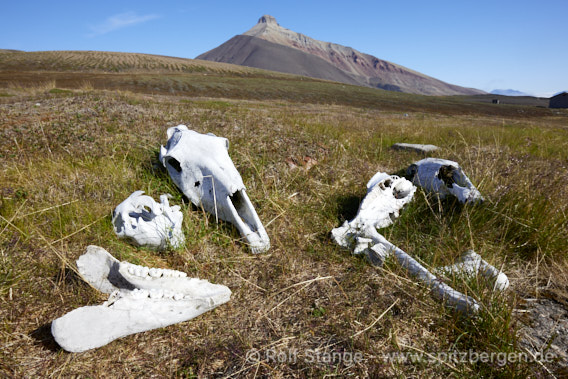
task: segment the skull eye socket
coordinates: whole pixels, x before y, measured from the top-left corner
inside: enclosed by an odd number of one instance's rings
[[[440,167],[439,172],[438,170],[437,178],[443,181],[445,185],[449,188],[453,188],[453,183],[457,183],[454,177],[456,172],[457,172],[456,168],[450,165],[445,165]]]
[[[174,158],[170,157],[167,161],[167,164],[179,173],[182,171],[180,162]]]

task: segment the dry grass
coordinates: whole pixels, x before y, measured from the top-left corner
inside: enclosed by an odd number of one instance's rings
[[[447,351],[520,352],[518,332],[521,320],[515,311],[526,297],[536,297],[553,292],[565,296],[567,286],[565,252],[568,193],[566,113],[553,114],[520,107],[497,117],[474,106],[409,96],[409,103],[388,104],[390,94],[380,95],[387,102],[367,107],[346,105],[339,97],[337,103],[318,104],[292,101],[217,99],[98,91],[87,84],[80,90],[57,93],[52,85],[25,95],[15,87],[16,96],[3,99],[0,108],[0,184],[0,320],[0,372],[7,376],[159,376],[308,377],[328,375],[389,376],[502,376],[547,375],[547,369],[534,362],[516,362],[505,364],[440,361],[405,363],[384,359],[387,353],[409,352],[434,354]],[[485,307],[478,319],[462,318],[441,306],[393,261],[378,269],[338,248],[329,238],[329,231],[354,215],[365,192],[365,183],[378,170],[397,173],[420,156],[388,149],[393,142],[433,143],[444,147],[438,156],[459,161],[488,201],[481,206],[465,209],[450,203],[437,204],[418,191],[415,200],[385,236],[430,267],[447,264],[469,247],[509,274],[512,289],[499,297],[476,282],[454,279],[451,285],[477,298]],[[100,303],[105,299],[78,278],[70,268],[90,243],[102,246],[118,258],[151,266],[173,268],[232,288],[232,301],[191,321],[123,338],[93,351],[73,355],[60,350],[49,333],[50,321],[77,307]],[[267,254],[252,257],[231,225],[216,222],[188,205],[157,162],[158,147],[166,141],[165,129],[181,122],[200,132],[212,132],[231,140],[230,155],[242,175],[253,203],[271,238],[272,248]],[[109,218],[114,207],[138,188],[155,198],[165,192],[173,193],[173,204],[183,204],[184,228],[188,242],[184,249],[162,253],[136,248],[116,239]],[[389,108],[409,106],[408,116]],[[258,360],[246,356],[253,348],[261,354]],[[314,354],[335,359],[314,363]],[[362,361],[348,361],[358,353]]]

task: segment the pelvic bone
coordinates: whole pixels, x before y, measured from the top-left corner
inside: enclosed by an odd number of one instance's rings
[[[464,173],[458,163],[448,160],[436,158],[426,158],[414,163],[407,168],[407,175],[412,178],[412,182],[416,185],[422,187],[428,192],[436,194],[441,200],[448,195],[453,195],[462,203],[476,203],[484,200],[480,193]]]
[[[386,257],[394,255],[399,263],[410,273],[431,289],[433,295],[458,311],[473,314],[478,313],[479,305],[476,300],[450,287],[401,249],[391,243],[376,230],[391,225],[398,216],[401,208],[412,200],[416,188],[406,179],[379,172],[367,183],[367,195],[362,202],[355,218],[339,227],[332,230],[332,238],[341,246],[351,249],[354,254],[365,254],[373,265],[382,265]],[[460,264],[444,268],[437,272],[468,272],[472,270],[481,271],[485,277],[495,282],[495,288],[504,289],[508,286],[508,281],[505,275],[483,260],[476,254],[472,252],[464,256]]]
[[[77,264],[80,274],[94,287],[110,295],[108,300],[101,305],[95,306],[87,306],[76,309],[53,321],[51,331],[58,344],[64,349],[71,352],[80,352],[103,346],[116,339],[132,334],[166,326],[188,320],[229,301],[232,292],[226,287],[195,278],[187,278],[185,273],[175,270],[150,268],[119,261],[102,248],[95,246],[89,246],[85,254],[78,259]]]
[[[136,191],[114,209],[112,221],[115,233],[121,238],[126,238],[138,246],[146,246],[154,249],[161,250],[165,249],[168,244],[177,249],[185,244],[185,239],[181,229],[183,216],[179,206],[169,206],[168,195],[160,195],[160,203],[155,202],[150,196],[143,195],[144,191]]]
[[[185,125],[178,125],[167,130],[168,140],[166,147],[161,146],[160,159],[174,182],[195,206],[202,207],[217,218],[233,223],[250,246],[253,253],[259,253],[267,251],[270,246],[269,238],[254,208],[247,195],[243,181],[228,154],[229,143],[227,139],[210,134],[204,135],[188,129]]]

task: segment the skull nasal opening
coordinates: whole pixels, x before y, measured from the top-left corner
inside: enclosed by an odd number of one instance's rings
[[[179,173],[182,171],[180,162],[174,158],[170,157],[171,158],[168,158],[166,163],[176,171]]]

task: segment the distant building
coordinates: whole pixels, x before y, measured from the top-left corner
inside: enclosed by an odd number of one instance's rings
[[[563,92],[559,94],[550,98],[549,107],[550,108],[568,108],[568,94],[567,92]]]
[[[500,103],[499,99],[493,99],[492,102],[492,104],[499,104]]]

